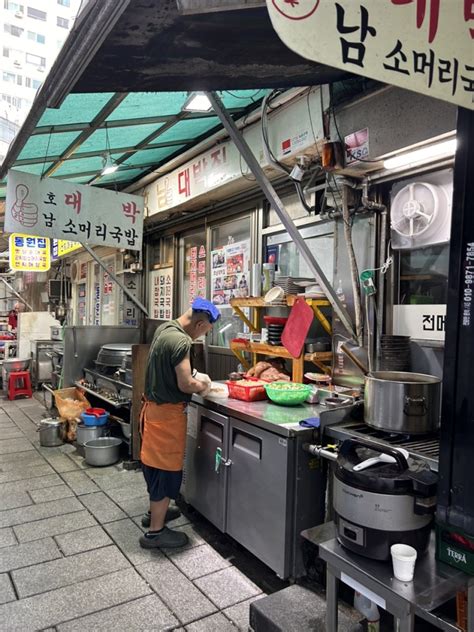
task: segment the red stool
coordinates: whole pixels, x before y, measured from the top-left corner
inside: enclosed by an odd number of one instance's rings
[[[30,371],[18,371],[16,372],[10,372],[8,382],[8,400],[14,400],[18,396],[23,395],[29,398],[33,397],[30,375]]]

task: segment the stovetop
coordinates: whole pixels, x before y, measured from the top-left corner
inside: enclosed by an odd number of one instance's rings
[[[437,434],[421,435],[410,435],[390,433],[385,431],[374,429],[362,422],[348,421],[343,422],[325,427],[325,435],[341,440],[353,438],[368,439],[376,443],[386,444],[406,449],[411,455],[423,459],[430,467],[434,471],[438,471],[439,449],[439,437]]]

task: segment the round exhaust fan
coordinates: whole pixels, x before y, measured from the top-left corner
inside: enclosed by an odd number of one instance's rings
[[[417,248],[449,241],[449,230],[451,202],[447,192],[444,186],[432,184],[425,182],[412,182],[401,189],[394,198],[391,205],[392,247],[397,248]]]

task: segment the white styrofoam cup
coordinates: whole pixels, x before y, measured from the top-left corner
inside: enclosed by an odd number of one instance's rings
[[[394,577],[399,580],[408,582],[413,580],[415,565],[417,557],[417,553],[416,549],[410,546],[402,544],[395,544],[391,546],[391,552],[393,567]]]

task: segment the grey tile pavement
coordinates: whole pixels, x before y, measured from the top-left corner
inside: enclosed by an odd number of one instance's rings
[[[47,463],[43,457],[37,453],[24,452],[5,455],[2,455],[6,458],[0,461],[0,472],[7,472],[13,469],[18,470],[20,466],[22,469],[40,465],[47,465]]]
[[[64,498],[74,496],[74,494],[68,486],[64,484],[61,484],[50,487],[47,487],[43,489],[32,490],[28,492],[29,496],[32,498],[35,503],[40,503],[47,502]]]
[[[135,474],[134,477],[127,480],[124,486],[110,488],[106,490],[107,495],[111,497],[115,502],[120,503],[120,502],[141,497],[146,495],[146,485],[142,475],[138,477]]]
[[[71,472],[67,472],[60,474],[63,479],[77,495],[87,494],[95,492],[100,491],[93,481],[82,471],[75,471]]]
[[[188,549],[180,549],[167,553],[171,561],[191,580],[210,574],[228,567],[232,564],[218,554],[213,548],[205,544]]]
[[[111,522],[117,520],[123,519],[127,517],[125,513],[111,500],[102,492],[98,492],[81,496],[81,501],[94,517],[101,523]]]
[[[72,460],[66,455],[62,453],[58,453],[49,455],[43,453],[44,457],[53,468],[53,469],[59,473],[61,473],[79,470],[79,466]]]
[[[0,496],[5,493],[24,490],[28,491],[36,489],[40,489],[59,484],[63,482],[57,473],[45,476],[21,479],[10,483],[0,484]]]
[[[79,511],[85,509],[77,498],[65,498],[59,503],[55,501],[48,502],[21,508],[0,511],[0,527],[18,525],[60,515]]]
[[[116,501],[118,505],[128,516],[133,517],[141,516],[148,511],[149,505],[149,499],[148,495],[143,495],[138,497],[125,500]]]
[[[110,538],[101,526],[93,526],[68,533],[57,535],[55,539],[61,551],[67,556],[99,548],[113,543]]]
[[[249,627],[250,609],[250,605],[252,602],[267,596],[263,593],[261,594],[230,607],[222,611],[234,624],[238,629],[244,632],[247,632]]]
[[[19,430],[15,427],[10,428],[6,427],[8,428],[2,428],[1,432],[0,433],[0,442],[9,439],[24,438],[24,434]]]
[[[18,452],[28,451],[32,451],[35,449],[30,442],[25,438],[18,439],[11,439],[3,441],[0,441],[0,454],[6,454]]]
[[[5,572],[51,560],[61,557],[61,554],[56,544],[52,538],[46,538],[41,540],[33,542],[17,544],[0,549],[0,572]]]
[[[150,562],[137,567],[140,573],[170,609],[180,620],[183,625],[217,612],[216,606],[182,573],[165,557],[157,561]]]
[[[73,590],[68,586],[45,593],[23,599],[0,606],[0,621],[7,621],[11,622],[10,630],[25,632],[32,632],[52,626],[114,606],[150,594],[150,589],[142,578],[132,568],[85,581],[75,584]]]
[[[14,531],[16,536],[20,542],[25,542],[34,541],[48,536],[52,536],[70,532],[95,525],[97,524],[96,520],[85,510],[68,514],[64,514],[41,520],[15,526]]]
[[[84,472],[100,489],[107,492],[113,489],[127,487],[135,485],[144,485],[143,476],[139,473],[131,471],[117,470],[112,470],[107,473],[98,472],[94,469],[89,469]]]
[[[103,611],[98,613],[86,616],[58,626],[58,632],[84,632],[84,630],[93,630],[103,632],[150,632],[175,629],[179,622],[156,595],[150,595]]]
[[[89,579],[112,573],[126,568],[130,568],[130,564],[117,547],[112,545],[107,547],[39,564],[12,572],[12,578],[20,598],[27,597],[80,582]]]
[[[29,494],[23,491],[19,492],[12,492],[5,494],[0,497],[0,511],[22,507],[27,506],[33,504]]]
[[[262,591],[238,570],[234,567],[225,569],[195,580],[195,585],[214,603],[221,609],[222,609],[257,595]]]
[[[55,471],[45,462],[29,467],[25,467],[14,469],[10,469],[0,472],[0,485],[5,483],[14,482],[19,480],[42,476],[53,473]]]
[[[193,547],[199,546],[205,543],[205,541],[201,535],[197,532],[192,524],[184,524],[184,525],[176,527],[176,530],[181,531],[187,534],[189,541],[187,545],[182,549],[189,549]],[[172,553],[174,549],[165,549],[165,553]]]
[[[136,566],[151,560],[155,563],[165,558],[159,550],[150,550],[142,549],[139,544],[139,538],[143,533],[134,522],[128,518],[124,520],[104,524],[104,528],[112,539],[128,559]]]
[[[4,528],[0,529],[0,548],[10,546],[17,543],[16,537],[12,528],[8,527],[9,528]]]
[[[217,613],[215,614],[201,619],[186,626],[185,630],[188,632],[236,632],[236,629],[232,623],[221,613]]]
[[[16,595],[12,584],[8,574],[4,573],[5,574],[0,574],[0,605],[16,600]]]

